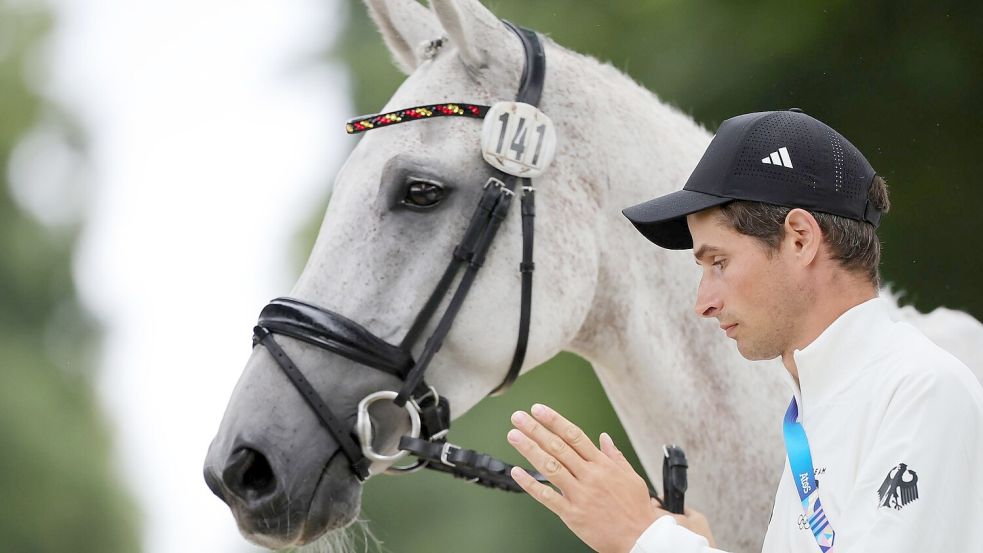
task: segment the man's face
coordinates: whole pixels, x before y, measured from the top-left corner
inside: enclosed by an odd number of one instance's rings
[[[789,262],[784,240],[777,250],[768,250],[764,244],[756,239],[739,233],[729,226],[718,207],[687,216],[687,221],[694,243],[694,255],[703,272],[696,298],[695,311],[700,316],[717,318],[726,335],[736,341],[739,352],[749,360],[773,359],[790,349],[799,316],[807,301],[806,288],[798,282],[794,264]]]

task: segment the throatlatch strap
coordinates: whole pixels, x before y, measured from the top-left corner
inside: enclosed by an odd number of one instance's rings
[[[505,393],[515,381],[518,376],[524,361],[527,349],[530,326],[533,274],[535,267],[533,260],[535,201],[534,195],[535,191],[529,179],[521,179],[523,191],[521,202],[523,249],[523,256],[520,264],[521,278],[521,289],[519,329],[515,352],[508,372],[504,380],[488,395],[497,396]]]
[[[320,396],[306,378],[274,339],[272,334],[265,328],[258,326],[253,329],[258,343],[266,347],[275,360],[300,393],[303,398],[315,412],[321,423],[335,439],[350,462],[352,468],[361,479],[366,479],[369,475],[368,468],[370,461],[363,455],[359,446],[348,433],[346,429],[323,401]]]
[[[527,349],[530,326],[533,274],[534,269],[533,254],[535,205],[534,188],[530,179],[522,178],[521,183],[523,192],[521,199],[523,254],[520,266],[521,278],[520,320],[516,348],[508,373],[502,382],[489,395],[496,396],[505,393],[517,378],[524,362]],[[546,60],[543,46],[536,32],[517,26],[506,20],[502,21],[521,39],[527,60],[523,70],[521,87],[517,95],[517,101],[539,106],[545,80]]]

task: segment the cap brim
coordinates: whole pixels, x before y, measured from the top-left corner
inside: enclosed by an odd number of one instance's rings
[[[733,198],[722,197],[695,191],[684,189],[626,208],[622,212],[641,234],[660,247],[677,250],[693,248],[693,242],[685,217],[690,214],[733,201]]]

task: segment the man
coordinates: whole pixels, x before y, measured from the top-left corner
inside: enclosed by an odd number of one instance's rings
[[[792,397],[784,422],[787,459],[763,546],[763,552],[947,552],[983,552],[983,390],[971,371],[909,325],[892,321],[885,301],[878,298],[880,245],[875,230],[888,205],[886,186],[861,153],[836,131],[798,110],[745,114],[725,121],[682,190],[624,210],[624,214],[647,239],[666,249],[692,249],[702,274],[694,308],[699,316],[714,318],[747,360],[782,358]],[[597,449],[580,429],[546,406],[534,405],[530,413],[516,412],[508,440],[558,488],[541,485],[517,467],[512,476],[527,492],[559,516],[586,543],[598,552],[679,553],[716,551],[708,523],[699,513],[671,516],[651,503],[644,483],[605,433]]]

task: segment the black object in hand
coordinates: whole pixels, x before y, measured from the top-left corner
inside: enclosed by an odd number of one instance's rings
[[[662,500],[663,508],[671,513],[684,514],[684,496],[688,486],[687,477],[687,471],[688,465],[685,454],[682,449],[674,445],[664,447],[663,474],[663,486],[664,496]]]

